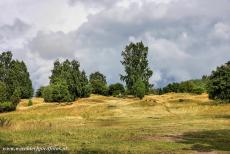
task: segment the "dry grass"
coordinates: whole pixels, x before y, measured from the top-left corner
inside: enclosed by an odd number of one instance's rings
[[[27,107],[28,100],[22,100],[18,106],[17,111],[13,112],[0,114],[0,118],[6,118],[11,119],[11,125],[7,127],[0,127],[0,147],[11,146],[46,146],[50,145],[54,146],[67,146],[70,153],[96,152],[97,153],[190,153],[205,152],[226,153],[230,153],[230,104],[222,104],[218,105],[214,102],[208,99],[206,94],[201,95],[179,94],[170,93],[161,96],[151,95],[147,96],[142,100],[131,98],[118,98],[93,95],[89,98],[80,99],[68,105],[55,103],[44,103],[42,98],[32,98],[33,106]]]

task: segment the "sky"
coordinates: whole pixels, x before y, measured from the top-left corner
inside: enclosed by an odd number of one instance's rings
[[[40,86],[49,84],[49,78],[55,60],[75,59],[80,62],[82,71],[84,69],[88,75],[93,72],[99,71],[106,75],[108,83],[120,82],[120,74],[125,72],[120,62],[122,60],[121,53],[130,42],[134,42],[143,41],[144,44],[149,47],[149,67],[155,72],[149,81],[157,87],[161,87],[171,82],[177,82],[202,77],[202,75],[207,75],[218,66],[230,60],[230,0],[38,0],[0,0],[0,52],[7,51],[12,51],[15,59],[23,60],[27,65],[35,90]]]

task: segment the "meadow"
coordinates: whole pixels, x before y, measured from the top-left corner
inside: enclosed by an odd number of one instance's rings
[[[209,100],[207,94],[197,95],[177,93],[170,93],[162,95],[151,95],[145,96],[143,100],[131,97],[125,98],[108,97],[96,95],[92,95],[88,98],[81,98],[72,103],[65,104],[63,103],[44,103],[43,98],[32,98],[33,105],[28,107],[28,100],[22,100],[18,106],[16,111],[0,114],[0,119],[9,119],[10,123],[0,126],[0,150],[5,147],[67,147],[68,150],[61,153],[132,153],[136,154],[143,153],[221,153],[230,153],[230,104],[218,104],[215,101]]]

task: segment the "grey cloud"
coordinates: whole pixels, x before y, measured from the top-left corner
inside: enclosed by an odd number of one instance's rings
[[[96,7],[94,8],[99,7],[108,7],[113,5],[120,0],[111,0],[113,1],[105,0],[70,0],[68,1],[69,5],[74,5],[81,4],[85,5],[89,7],[89,6],[92,7]]]
[[[120,0],[114,1],[100,0],[102,1],[84,0],[68,0],[69,4],[73,5],[82,4],[86,7],[103,8],[95,14],[88,16],[87,21],[77,29],[68,33],[51,31],[49,32],[39,31],[35,37],[29,41],[24,48],[28,50],[28,59],[32,54],[36,60],[36,64],[31,68],[32,76],[35,81],[36,86],[47,83],[48,79],[47,74],[51,69],[53,60],[59,58],[75,58],[79,60],[81,64],[81,68],[86,70],[88,74],[98,70],[106,74],[109,82],[115,82],[119,81],[119,74],[123,71],[120,63],[121,57],[121,52],[129,41],[138,41],[143,40],[145,44],[149,46],[149,59],[151,68],[155,71],[155,76],[150,80],[158,86],[162,86],[170,82],[179,81],[200,77],[204,74],[210,73],[212,69],[230,59],[230,46],[229,42],[230,38],[230,18],[229,14],[230,10],[230,1],[226,0],[195,0],[191,1],[185,0],[177,0],[167,3],[157,3],[153,0],[143,0],[141,5],[137,3],[132,3],[128,6],[124,7],[116,5]],[[27,60],[30,65],[34,65],[32,61]]]
[[[14,39],[20,37],[32,27],[19,19],[15,19],[14,23],[11,25],[4,25],[0,27],[0,38],[10,39]]]
[[[37,53],[43,58],[46,59],[52,59],[60,57],[65,58],[69,58],[73,56],[75,51],[74,46],[74,39],[70,33],[65,34],[65,33],[60,31],[58,32],[50,32],[46,33],[46,32],[39,31],[35,37],[29,42],[28,47],[30,51]]]

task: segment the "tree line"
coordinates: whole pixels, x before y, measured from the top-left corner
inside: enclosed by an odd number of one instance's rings
[[[123,97],[127,95],[132,95],[141,99],[147,94],[153,93],[154,94],[162,94],[170,92],[182,92],[200,94],[204,92],[208,92],[210,99],[219,99],[230,102],[230,62],[227,63],[219,67],[212,72],[210,76],[205,76],[199,80],[191,80],[178,83],[169,83],[166,87],[158,89],[154,89],[152,84],[148,82],[153,73],[149,66],[148,57],[148,47],[143,44],[143,42],[138,42],[136,43],[131,43],[125,47],[124,51],[121,52],[122,58],[121,63],[124,67],[124,72],[126,73],[120,75],[121,81],[125,83],[125,88],[123,84],[119,83],[108,85],[106,80],[106,76],[99,72],[98,71],[90,74],[88,78],[85,72],[80,70],[80,63],[76,60],[71,61],[67,59],[61,63],[59,60],[55,60],[51,73],[49,85],[40,87],[36,92],[36,97],[43,97],[45,102],[71,102],[79,98],[89,97],[92,93],[101,95]],[[29,73],[25,64],[23,61],[14,60],[11,52],[3,52],[0,56],[0,112],[10,111],[14,110],[21,99],[26,98],[31,98],[33,94],[32,82],[31,82]]]

